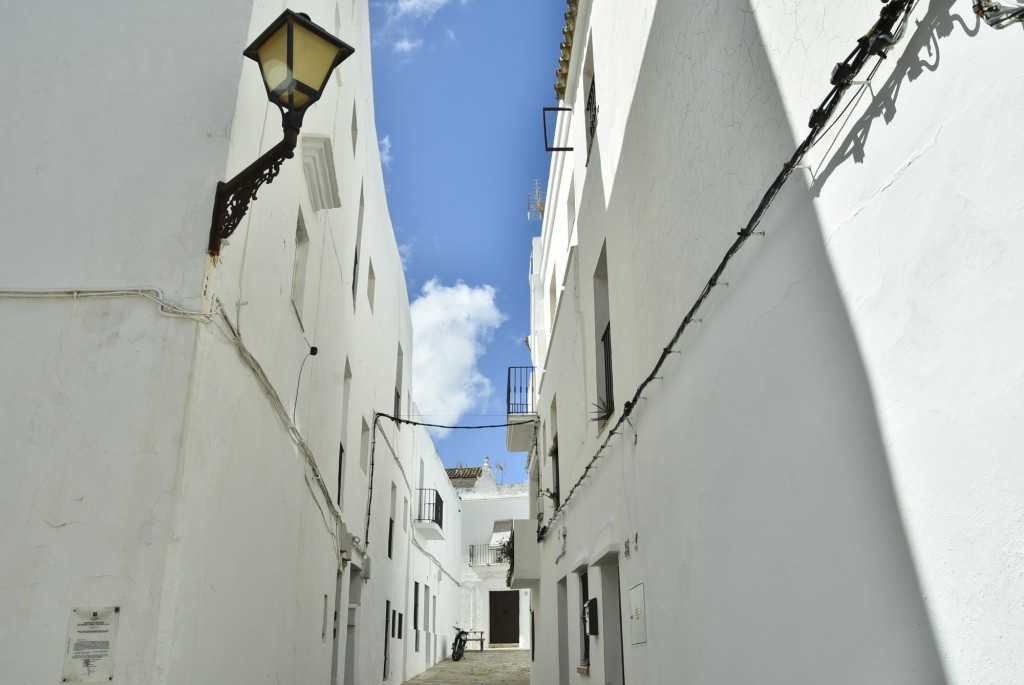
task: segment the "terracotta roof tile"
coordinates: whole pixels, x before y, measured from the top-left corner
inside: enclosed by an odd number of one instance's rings
[[[457,467],[453,468],[447,468],[446,472],[449,478],[453,480],[464,479],[471,479],[479,478],[482,473],[482,467]]]

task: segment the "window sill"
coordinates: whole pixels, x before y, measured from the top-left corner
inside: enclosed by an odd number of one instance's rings
[[[589,664],[584,664],[576,667],[576,671],[578,674],[585,675],[589,676],[590,670]]]

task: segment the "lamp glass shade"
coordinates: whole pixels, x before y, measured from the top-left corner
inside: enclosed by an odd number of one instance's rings
[[[295,80],[319,95],[326,83],[334,67],[338,64],[341,51],[339,47],[325,40],[297,22],[293,28],[293,76]],[[302,106],[296,101],[296,106]]]
[[[259,64],[269,99],[287,112],[297,113],[300,122],[302,112],[319,99],[333,69],[353,53],[353,49],[301,15],[287,9],[242,53]]]
[[[288,25],[283,22],[278,29],[256,49],[258,60],[267,90],[271,93],[281,93],[278,97],[280,104],[287,105],[287,98],[280,98],[287,93],[290,77],[287,55],[288,39],[287,41]]]

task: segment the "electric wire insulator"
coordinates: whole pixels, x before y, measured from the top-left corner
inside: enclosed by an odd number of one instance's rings
[[[972,7],[975,14],[991,27],[998,29],[1004,28],[1015,23],[1024,22],[1024,4],[1017,2],[1012,6],[1006,6],[1000,3],[987,0],[977,0]]]

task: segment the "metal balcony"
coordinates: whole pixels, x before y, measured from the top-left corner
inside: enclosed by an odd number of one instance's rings
[[[418,505],[416,509],[415,528],[425,539],[436,540],[444,539],[443,527],[444,515],[444,502],[436,489],[417,489]]]
[[[488,544],[469,545],[469,566],[488,566],[502,564],[507,564],[509,561],[501,547],[495,546]]]
[[[534,384],[534,367],[508,367],[508,373],[506,399],[508,424],[506,440],[508,452],[524,452],[530,450],[533,439],[534,425],[538,418],[534,406],[535,389]]]

